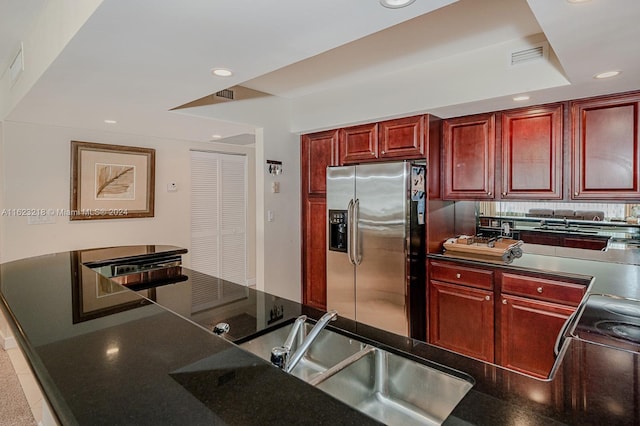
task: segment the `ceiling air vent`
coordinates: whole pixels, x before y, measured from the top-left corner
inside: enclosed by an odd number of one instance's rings
[[[238,85],[222,90],[187,103],[171,109],[172,110],[202,106],[206,105],[221,104],[233,101],[235,102],[269,96],[272,96],[270,94]]]
[[[539,59],[547,57],[548,43],[544,43],[539,45],[525,49],[520,50],[511,52],[510,59],[510,65],[513,66]]]
[[[223,98],[230,100],[234,100],[234,91],[230,89],[225,89],[215,93],[215,96]]]

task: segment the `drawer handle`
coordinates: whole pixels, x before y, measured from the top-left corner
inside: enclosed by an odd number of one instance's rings
[[[486,295],[485,298],[485,300],[490,301],[491,299],[489,295]]]
[[[503,299],[502,302],[505,306],[507,304],[507,300],[505,299]]]
[[[543,293],[543,287],[538,287],[537,290],[538,293],[541,294]]]
[[[461,278],[461,274],[459,273],[457,273],[456,276],[457,279],[460,279]]]

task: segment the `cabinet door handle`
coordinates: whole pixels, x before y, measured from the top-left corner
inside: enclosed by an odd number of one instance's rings
[[[460,279],[461,278],[461,274],[459,273],[457,273],[456,276],[457,279]]]
[[[485,298],[485,300],[490,301],[491,299],[492,298],[488,295],[486,295]]]
[[[578,192],[574,192],[574,196],[578,196]]]
[[[507,300],[505,299],[503,299],[502,302],[505,306],[507,304]]]
[[[490,196],[492,195],[492,192],[487,192],[487,195]]]
[[[384,149],[381,153],[383,156],[385,153]]]
[[[537,290],[538,293],[541,294],[543,293],[543,287],[538,287]]]
[[[506,196],[507,194],[508,193],[504,192],[503,191],[502,196]]]

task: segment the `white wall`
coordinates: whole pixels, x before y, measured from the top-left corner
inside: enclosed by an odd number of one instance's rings
[[[0,223],[0,259],[4,262],[38,255],[75,249],[121,245],[148,244],[167,244],[190,248],[190,149],[206,149],[221,152],[245,153],[248,157],[249,193],[248,246],[255,247],[255,148],[216,143],[202,143],[149,137],[111,132],[57,127],[25,123],[4,122],[2,128],[2,207],[6,209],[33,208],[69,209],[70,195],[70,141],[74,140],[154,148],[156,152],[155,218],[70,221],[65,216],[55,217],[55,223],[28,225],[26,217],[2,216]],[[248,254],[249,264],[248,278],[255,279],[255,253]],[[177,182],[178,192],[166,192],[168,182]],[[185,265],[189,266],[189,255],[184,257]]]
[[[295,301],[301,301],[301,238],[300,161],[300,145],[299,134],[291,133],[291,102],[287,99],[271,96],[254,99],[200,107],[180,111],[186,114],[240,123],[248,123],[256,128],[256,215],[257,219],[256,238],[256,286],[260,290]],[[266,160],[277,160],[283,163],[283,173],[278,176],[270,176],[266,170]],[[280,193],[273,193],[271,186],[274,181],[280,182]],[[272,211],[274,219],[272,222],[267,221],[267,211]]]

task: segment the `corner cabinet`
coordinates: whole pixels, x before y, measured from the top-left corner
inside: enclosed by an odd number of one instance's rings
[[[495,173],[495,114],[483,114],[444,120],[443,125],[444,159],[443,164],[443,199],[451,200],[494,199]]]
[[[501,140],[502,154],[502,185],[501,198],[506,199],[563,199],[562,185],[563,181],[563,108],[562,104],[546,106],[506,111],[502,113],[502,136]]]
[[[640,93],[602,97],[571,102],[572,138],[572,199],[584,199],[619,200],[638,199],[640,195],[639,109]]]
[[[571,283],[543,278],[503,272],[501,276],[500,348],[500,365],[541,378],[547,378],[555,361],[554,347],[556,339],[563,325],[576,309],[586,291],[585,285]]]
[[[322,310],[326,309],[326,167],[338,164],[338,130],[327,131],[301,136],[301,147],[302,227],[302,272],[303,282],[302,295],[303,303]]]

